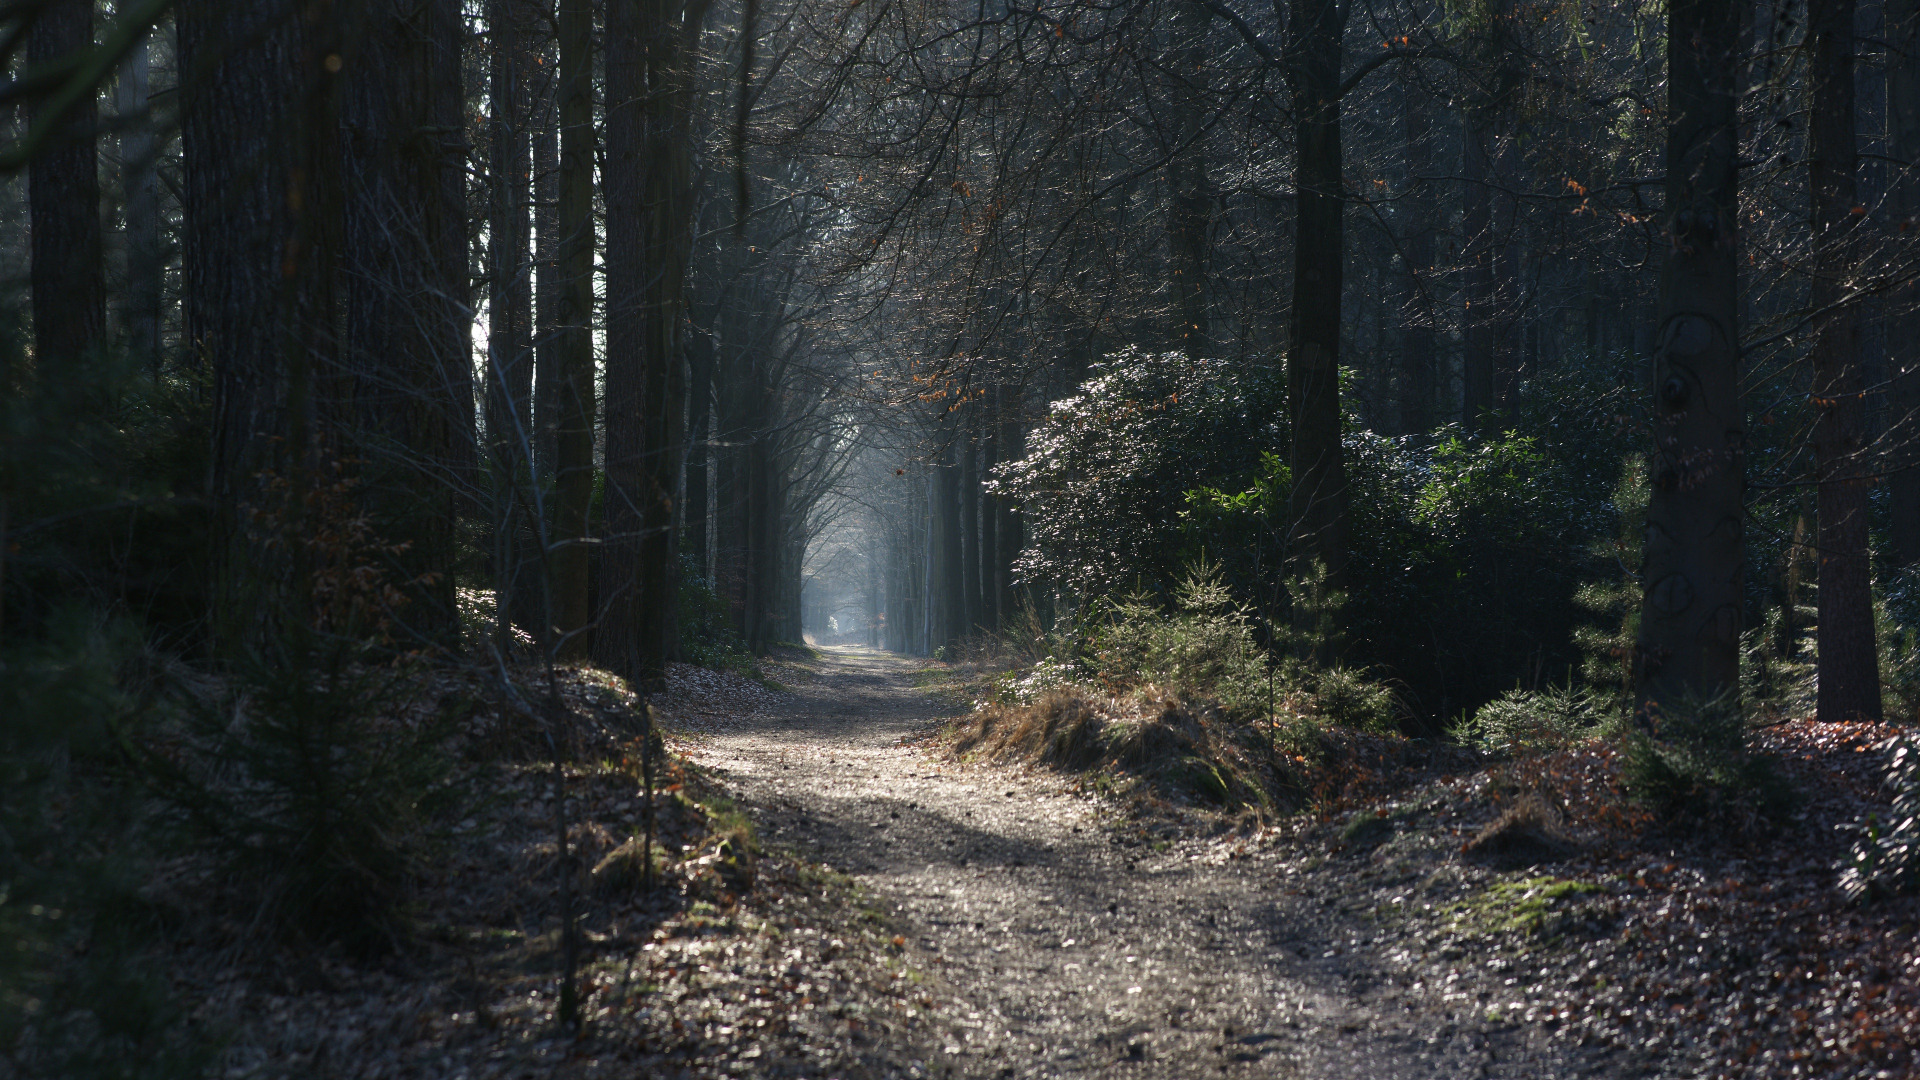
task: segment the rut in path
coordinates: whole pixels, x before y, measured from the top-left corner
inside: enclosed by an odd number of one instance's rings
[[[1388,966],[1368,951],[1367,924],[1340,916],[1335,898],[1287,895],[1284,859],[1273,852],[1226,860],[1222,847],[1196,838],[1160,850],[1121,843],[1089,802],[1040,777],[977,765],[957,766],[936,753],[899,745],[948,710],[913,687],[913,663],[877,650],[823,649],[818,675],[779,710],[745,718],[704,742],[695,755],[722,774],[750,803],[764,837],[854,876],[913,928],[918,953],[957,1001],[929,1072],[982,1077],[1113,1076],[1162,1077],[1556,1077],[1604,1067],[1565,1060],[1543,1041],[1394,985]]]

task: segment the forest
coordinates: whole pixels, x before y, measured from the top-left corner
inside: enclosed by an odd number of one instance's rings
[[[0,1077],[590,1076],[1920,1076],[1920,301],[1920,0],[180,0],[4,0],[0,36]]]

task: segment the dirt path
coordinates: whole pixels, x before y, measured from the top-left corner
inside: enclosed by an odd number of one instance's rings
[[[962,1076],[1314,1077],[1343,1078],[1563,1076],[1610,1071],[1604,1060],[1570,1061],[1530,1030],[1486,1020],[1464,1005],[1456,1011],[1372,951],[1371,924],[1341,913],[1339,898],[1288,893],[1290,851],[1281,848],[1232,857],[1228,844],[1190,838],[1154,846],[1126,840],[1101,820],[1098,806],[1041,777],[951,763],[935,753],[900,745],[947,711],[913,686],[914,664],[887,653],[844,648],[824,650],[814,679],[778,709],[749,717],[701,740],[697,753],[752,802],[764,836],[852,875],[915,931],[918,961],[935,973],[949,1037],[932,1070]]]

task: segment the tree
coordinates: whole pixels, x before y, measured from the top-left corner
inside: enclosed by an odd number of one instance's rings
[[[372,0],[354,23],[341,26],[345,39],[322,63],[343,73],[340,115],[343,169],[342,299],[345,309],[337,419],[352,427],[352,449],[369,463],[368,490],[389,537],[405,545],[397,580],[409,583],[419,601],[408,615],[416,633],[442,641],[458,631],[453,600],[456,520],[473,480],[474,436],[466,214],[460,0]]]
[[[531,33],[536,12],[527,0],[490,0],[487,13],[490,36],[489,100],[491,109],[488,190],[488,298],[487,457],[491,469],[493,565],[500,649],[510,649],[512,624],[544,626],[547,622],[538,579],[542,564],[532,547],[539,532],[531,527],[534,423],[533,418],[532,262],[528,244],[531,159]]]
[[[1888,40],[1886,98],[1888,153],[1893,160],[1887,207],[1899,233],[1908,234],[1920,224],[1920,133],[1920,3],[1915,0],[1887,0],[1883,8]],[[1916,356],[1916,343],[1920,340],[1920,292],[1909,285],[1897,295],[1890,338],[1900,346],[1894,350],[1893,393],[1894,428],[1903,447],[1920,446],[1920,356]],[[1890,479],[1893,555],[1901,566],[1920,566],[1920,462],[1910,455],[1896,462]]]
[[[180,65],[194,76],[182,83],[182,265],[185,341],[195,363],[205,365],[213,384],[210,493],[218,509],[213,580],[217,632],[231,643],[250,634],[248,608],[278,575],[248,539],[249,507],[260,505],[262,474],[299,461],[311,438],[312,376],[316,355],[324,361],[333,339],[327,313],[334,241],[327,212],[338,205],[330,123],[334,75],[324,64],[329,42],[319,29],[302,24],[288,3],[228,4],[213,0],[182,0],[175,12]]]
[[[1868,509],[1871,464],[1865,459],[1866,429],[1865,384],[1857,342],[1857,308],[1849,294],[1859,249],[1856,237],[1865,210],[1857,203],[1853,0],[1811,0],[1808,6],[1809,61],[1808,191],[1815,249],[1809,301],[1819,321],[1812,359],[1813,446],[1818,495],[1818,715],[1825,720],[1881,719],[1880,675],[1873,619]]]
[[[106,300],[96,148],[97,110],[93,93],[87,93],[58,116],[48,113],[58,105],[44,100],[35,106],[34,123],[52,123],[43,146],[28,165],[32,236],[32,304],[36,356],[41,363],[74,364],[105,342]],[[27,61],[32,66],[52,66],[92,47],[92,0],[58,0],[44,5],[28,30]]]
[[[1734,0],[1676,0],[1667,11],[1668,106],[1665,238],[1661,269],[1659,346],[1655,356],[1650,498],[1642,572],[1644,592],[1637,650],[1637,696],[1641,715],[1738,691],[1745,452],[1738,365],[1737,185],[1740,7]]]
[[[592,336],[594,231],[593,220],[593,178],[595,147],[592,88],[592,0],[560,0],[558,11],[559,81],[557,92],[561,137],[557,207],[559,296],[555,318],[554,474],[556,493],[553,551],[549,554],[554,594],[552,617],[560,656],[577,659],[587,656],[592,619],[589,592],[589,524],[594,484],[594,423],[596,411]]]
[[[1348,0],[1292,0],[1287,60],[1295,129],[1295,248],[1288,362],[1288,397],[1292,436],[1290,512],[1303,554],[1324,563],[1330,582],[1341,583],[1344,568],[1347,491],[1341,440],[1339,369],[1345,250],[1341,130],[1341,84],[1342,40],[1349,11]]]

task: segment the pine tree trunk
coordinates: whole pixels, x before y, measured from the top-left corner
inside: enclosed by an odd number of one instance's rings
[[[513,649],[512,624],[541,626],[546,619],[539,603],[538,560],[529,558],[534,531],[531,520],[533,418],[531,414],[533,383],[531,257],[528,247],[531,154],[528,79],[532,65],[529,51],[532,11],[526,0],[490,0],[487,11],[491,39],[488,195],[488,304],[487,453],[491,471],[493,562],[499,647],[505,654]]]
[[[1495,425],[1496,391],[1495,288],[1492,201],[1488,184],[1492,177],[1484,142],[1490,135],[1476,125],[1469,125],[1463,143],[1462,227],[1465,265],[1461,290],[1464,307],[1464,349],[1462,365],[1463,388],[1461,422],[1468,431],[1484,435]]]
[[[560,137],[556,97],[556,80],[550,59],[544,67],[539,81],[538,119],[532,141],[534,204],[534,238],[533,259],[537,269],[534,339],[534,466],[542,491],[550,493],[554,479],[562,306],[565,291],[559,269],[561,238],[558,209],[560,173]],[[545,507],[550,527],[553,508],[550,503]]]
[[[594,144],[592,82],[592,0],[560,0],[558,11],[559,63],[558,103],[561,140],[557,201],[560,293],[556,307],[555,464],[556,509],[551,571],[554,584],[554,625],[560,636],[560,655],[570,659],[586,658],[591,646],[589,523],[594,483],[594,426],[596,409],[592,334],[594,233],[593,212]]]
[[[691,153],[691,40],[700,27],[684,22],[692,10],[673,0],[634,0],[642,10],[646,68],[643,252],[647,261],[643,303],[644,441],[644,489],[639,504],[643,521],[639,559],[639,659],[646,679],[664,679],[667,663],[678,656],[678,509],[686,400],[684,284],[692,240],[693,188]]]
[[[1645,586],[1636,658],[1638,707],[1643,716],[1738,690],[1744,472],[1743,416],[1738,373],[1737,182],[1740,4],[1734,0],[1680,0],[1669,6],[1668,43],[1667,240],[1663,245],[1659,344],[1655,356],[1652,480],[1642,575]]]
[[[475,457],[467,241],[461,40],[464,32],[458,0],[374,0],[357,23],[343,27],[342,103],[344,239],[341,251],[344,280],[344,417],[353,429],[354,453],[365,461],[368,498],[386,538],[405,544],[395,576],[414,600],[406,619],[412,630],[439,641],[459,632],[453,601],[457,492],[474,474]]]
[[[713,406],[714,346],[711,333],[695,329],[688,340],[689,372],[688,432],[683,534],[690,560],[704,574],[709,574],[709,525],[712,496],[708,479]]]
[[[1207,286],[1211,201],[1207,188],[1206,161],[1201,139],[1205,102],[1192,86],[1205,80],[1206,30],[1213,16],[1202,0],[1180,0],[1173,12],[1170,90],[1178,120],[1167,176],[1171,202],[1168,231],[1178,325],[1173,339],[1189,357],[1198,358],[1209,352]]]
[[[35,355],[40,365],[72,365],[105,343],[106,303],[96,140],[97,107],[90,93],[73,105],[28,166],[31,237],[31,270]],[[54,0],[46,5],[28,32],[27,58],[30,65],[48,64],[92,46],[92,0]],[[34,123],[45,121],[38,111],[47,106],[36,104]]]
[[[163,303],[164,253],[161,231],[160,186],[156,164],[157,144],[150,107],[151,54],[149,42],[144,38],[132,47],[122,64],[115,92],[115,111],[122,128],[119,139],[124,207],[127,282],[123,311],[129,354],[151,373],[158,374],[161,366],[161,332]]]
[[[655,599],[643,592],[641,562],[650,492],[645,458],[649,421],[645,365],[647,348],[646,291],[652,268],[645,247],[648,213],[644,177],[652,170],[646,157],[647,95],[643,11],[650,0],[609,0],[605,9],[605,170],[601,178],[606,228],[604,337],[605,523],[601,546],[601,601],[593,655],[598,664],[636,683],[645,676],[640,629],[644,608]]]
[[[1324,564],[1331,583],[1344,581],[1348,492],[1344,470],[1338,378],[1344,269],[1344,204],[1339,86],[1344,25],[1349,8],[1345,0],[1292,0],[1291,38],[1288,42],[1296,136],[1296,223],[1288,385],[1292,430],[1292,486],[1290,510],[1300,553]]]
[[[1818,489],[1817,541],[1818,553],[1818,716],[1827,721],[1881,719],[1881,696],[1871,596],[1868,503],[1870,464],[1865,461],[1865,387],[1858,347],[1856,308],[1850,304],[1821,318],[1813,351],[1812,399],[1815,409],[1813,443]],[[1854,112],[1854,0],[1809,0],[1809,83],[1811,100],[1808,155],[1811,220],[1815,247],[1810,302],[1816,312],[1841,301],[1856,268],[1857,198],[1857,153]]]
[[[1401,309],[1403,347],[1400,422],[1403,434],[1423,434],[1432,428],[1434,407],[1437,401],[1435,362],[1435,314],[1430,290],[1434,253],[1433,201],[1431,184],[1419,178],[1433,174],[1433,160],[1428,138],[1428,119],[1410,82],[1402,80],[1401,90],[1406,146],[1406,164],[1413,204],[1411,229],[1402,244],[1406,275],[1405,296]]]
[[[182,0],[176,10],[179,67],[190,75],[181,85],[183,322],[186,350],[194,363],[207,365],[214,386],[209,488],[217,507],[212,577],[214,632],[223,645],[241,644],[259,628],[265,593],[282,581],[269,552],[251,538],[251,510],[265,506],[262,479],[269,470],[286,470],[290,440],[305,448],[304,424],[289,417],[291,376],[332,338],[325,314],[333,243],[327,219],[336,205],[330,170],[302,167],[338,159],[314,147],[331,148],[330,81],[314,69],[316,46],[288,3],[234,5],[212,0]]]
[[[1895,449],[1890,482],[1891,537],[1894,557],[1901,566],[1920,566],[1920,289],[1909,286],[1889,299],[1892,388],[1891,436]],[[1920,0],[1885,0],[1884,13],[1888,39],[1887,101],[1888,151],[1891,158],[1888,209],[1900,236],[1920,235],[1920,107]]]

